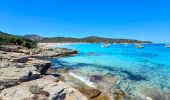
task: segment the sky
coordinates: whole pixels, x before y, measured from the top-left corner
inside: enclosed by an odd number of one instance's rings
[[[170,0],[0,0],[0,31],[1,31],[17,35],[34,34],[46,37],[54,37],[58,36],[73,37],[77,37],[79,38],[89,36],[99,36],[111,38],[123,38],[144,40],[148,40],[159,43],[162,42],[170,42]]]

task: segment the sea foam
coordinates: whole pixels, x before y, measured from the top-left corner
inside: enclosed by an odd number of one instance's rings
[[[85,83],[86,85],[94,88],[96,87],[94,83],[92,82],[87,78],[80,76],[79,76],[72,72],[69,72],[69,75],[74,77]]]

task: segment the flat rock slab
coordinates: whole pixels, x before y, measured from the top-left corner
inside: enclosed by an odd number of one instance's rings
[[[0,61],[0,90],[4,89],[5,88],[9,88],[9,87],[17,85],[21,83],[22,82],[28,81],[39,78],[40,76],[45,74],[47,70],[51,67],[51,63],[50,61],[35,59],[37,58],[32,58],[31,56],[20,53],[9,52],[1,51],[0,52],[0,56],[2,59]]]
[[[38,98],[42,97],[47,99],[44,100],[87,100],[87,98],[78,91],[70,86],[65,84],[65,83],[60,81],[56,81],[57,79],[51,76],[45,76],[43,78],[31,81],[22,83],[19,85],[15,86],[2,90],[0,96],[2,99],[3,100],[29,100],[35,98],[36,95]],[[45,93],[49,93],[49,95],[47,97],[46,95],[42,93],[38,94],[37,95],[31,93],[29,89],[31,85],[37,85],[42,88],[43,91],[45,91]],[[41,100],[43,99],[38,99]]]

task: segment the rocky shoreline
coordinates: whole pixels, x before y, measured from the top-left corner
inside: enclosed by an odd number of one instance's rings
[[[24,48],[20,46],[14,45],[0,46],[0,100],[155,100],[149,97],[158,98],[165,98],[165,97],[169,98],[169,92],[163,94],[157,90],[152,90],[148,88],[140,91],[145,95],[139,94],[139,92],[134,90],[128,87],[129,83],[125,84],[121,84],[121,78],[106,72],[105,76],[99,73],[100,74],[91,74],[87,76],[88,80],[82,81],[79,77],[82,78],[83,74],[78,70],[76,70],[76,65],[74,65],[75,69],[64,64],[58,65],[61,62],[56,62],[58,57],[62,57],[73,56],[79,53],[75,50],[71,50],[66,48],[55,48],[49,47],[45,45],[39,47],[35,49],[30,49]],[[91,82],[95,84],[95,88],[88,85],[88,82]],[[133,92],[126,92],[127,87]],[[70,74],[72,71],[78,78]],[[55,62],[58,66],[53,67]],[[91,52],[87,55],[92,54]]]
[[[52,68],[52,62],[47,60],[47,59],[57,57],[65,57],[74,55],[79,53],[77,51],[64,48],[54,48],[43,46],[39,46],[38,48],[34,49],[27,49],[19,46],[13,45],[10,45],[6,46],[0,46],[0,100],[111,100],[109,96],[105,93],[100,90],[90,87],[83,83],[79,80],[69,75],[66,69],[58,69],[56,70]],[[74,81],[79,81],[79,85],[72,83],[76,85],[71,85],[67,82],[65,80],[69,80],[67,79]]]
[[[66,84],[58,79],[58,78],[46,73],[50,68],[51,66],[51,62],[46,60],[45,59],[49,57],[59,57],[70,56],[74,54],[77,54],[78,52],[73,50],[62,48],[45,48],[39,47],[36,49],[29,49],[23,48],[19,46],[13,45],[10,45],[6,46],[1,46],[0,49],[0,99],[3,100],[74,100],[78,97],[78,100],[84,100],[88,99],[77,90]]]

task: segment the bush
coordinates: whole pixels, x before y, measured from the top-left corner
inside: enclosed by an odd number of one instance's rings
[[[25,40],[22,44],[22,46],[27,48],[31,48],[31,43],[26,41]]]
[[[38,85],[32,85],[29,87],[29,91],[34,94],[40,94],[42,90]]]
[[[30,48],[35,48],[36,47],[36,43],[35,42],[23,41],[23,43],[21,44],[23,47]]]

